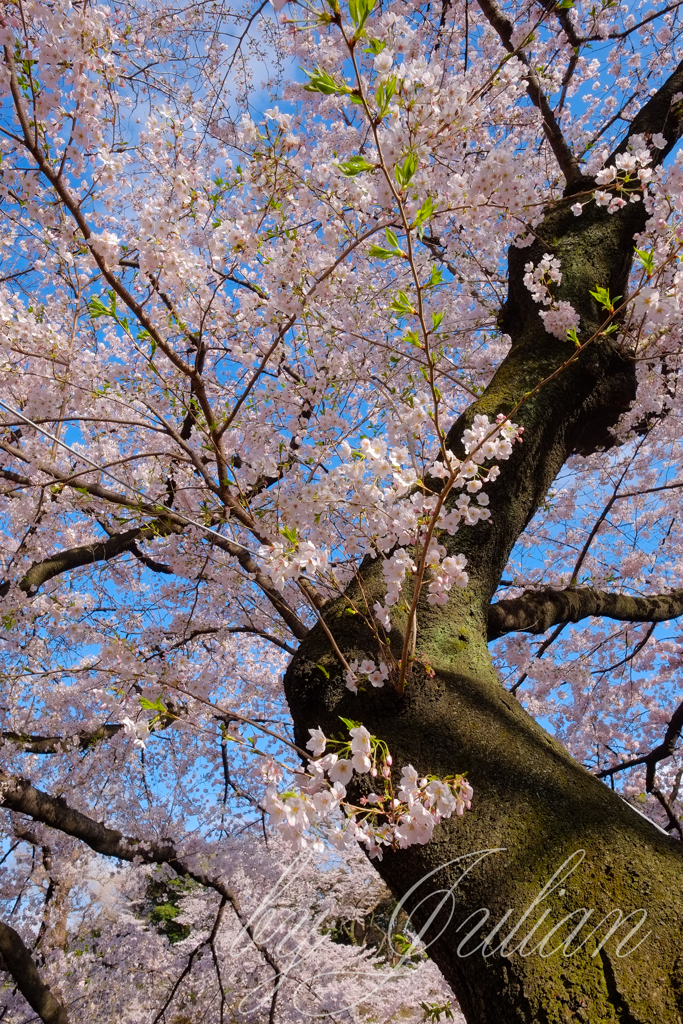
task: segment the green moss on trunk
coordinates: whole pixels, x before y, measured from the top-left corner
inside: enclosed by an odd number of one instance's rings
[[[430,607],[422,597],[418,605],[417,650],[436,672],[432,678],[415,669],[401,698],[389,687],[353,696],[345,687],[338,661],[319,626],[303,641],[284,682],[299,745],[306,743],[310,726],[338,732],[340,716],[358,719],[390,745],[397,768],[411,762],[421,773],[441,775],[466,771],[476,793],[471,813],[439,824],[429,845],[387,853],[377,868],[399,898],[433,870],[428,889],[453,888],[453,918],[429,951],[452,985],[471,1024],[559,1024],[566,1021],[679,1024],[683,1018],[683,970],[680,951],[683,875],[682,849],[581,767],[500,687],[486,647],[486,611],[511,551],[569,454],[611,443],[609,429],[634,396],[634,367],[611,337],[598,337],[567,367],[522,404],[514,419],[525,426],[524,440],[489,491],[493,521],[462,530],[447,542],[451,552],[466,553],[471,585],[453,595],[445,607]],[[558,297],[570,301],[581,315],[581,337],[585,341],[599,328],[603,316],[588,292],[598,284],[625,295],[635,232],[643,228],[645,212],[631,205],[612,217],[593,205],[577,221],[566,202],[546,217],[532,248],[511,251],[509,293],[502,324],[512,337],[512,348],[484,395],[452,426],[448,442],[457,453],[463,430],[476,413],[507,412],[569,359],[573,346],[548,336],[522,278],[527,260],[537,264],[545,251],[560,256],[564,276]],[[481,907],[489,912],[487,932],[509,912],[502,934],[509,930],[564,861],[582,849],[586,857],[564,886],[542,905],[519,934],[521,939],[546,908],[549,912],[536,941],[574,909],[587,907],[596,923],[618,909],[626,916],[643,907],[648,918],[635,943],[651,928],[652,934],[627,957],[616,950],[629,925],[595,954],[595,942],[572,956],[462,954],[463,922]],[[346,658],[377,657],[376,641],[342,598],[325,611],[327,622]],[[363,593],[355,582],[349,596],[371,603],[385,593],[380,566],[368,558],[360,569]],[[458,884],[457,858],[496,848]],[[416,922],[425,921],[435,904],[419,903],[424,889],[407,901]],[[405,622],[395,619],[391,647],[399,654]]]
[[[624,1022],[679,1024],[683,1007],[676,981],[680,942],[683,861],[679,844],[656,829],[578,764],[500,688],[483,645],[446,636],[428,652],[436,676],[415,675],[402,698],[388,689],[353,696],[344,686],[339,671],[327,680],[316,666],[327,655],[327,637],[314,629],[287,676],[287,693],[298,728],[297,742],[305,743],[307,724],[321,725],[327,733],[340,730],[339,715],[358,719],[389,743],[397,768],[411,762],[421,773],[448,774],[466,771],[475,791],[472,811],[439,825],[429,845],[388,853],[376,867],[399,898],[429,872],[476,851],[501,849],[483,860],[459,885],[455,884],[468,860],[445,867],[420,887],[406,905],[411,912],[427,893],[453,886],[452,921],[429,951],[457,993],[469,1021],[478,1024],[506,1022]],[[471,914],[483,907],[491,913],[482,937],[510,911],[502,936],[512,928],[566,859],[582,849],[586,857],[564,886],[540,905],[517,935],[518,943],[547,908],[550,912],[532,947],[564,916],[581,907],[595,910],[579,941],[611,911],[621,910],[624,916],[643,907],[648,917],[634,944],[651,928],[653,934],[627,958],[618,957],[616,947],[632,926],[624,925],[596,957],[594,941],[574,956],[463,955],[475,942],[458,949],[474,922],[462,927]],[[413,920],[422,924],[435,906],[435,898],[418,910]],[[569,925],[558,936],[557,943],[572,931]],[[440,929],[435,926],[425,936],[429,940]]]

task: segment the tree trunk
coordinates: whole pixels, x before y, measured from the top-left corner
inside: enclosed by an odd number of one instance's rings
[[[439,538],[453,553],[467,554],[470,586],[453,594],[445,608],[418,604],[417,653],[435,674],[414,667],[402,697],[390,687],[354,695],[344,685],[343,672],[320,625],[305,638],[284,680],[299,745],[306,744],[309,727],[320,726],[328,734],[340,732],[339,715],[358,720],[389,744],[396,769],[411,762],[421,774],[446,775],[466,771],[475,793],[471,812],[439,824],[429,844],[385,854],[377,869],[398,897],[405,897],[414,925],[422,927],[442,899],[437,890],[452,891],[424,937],[430,953],[454,989],[470,1024],[566,1021],[679,1024],[683,1018],[683,959],[679,951],[683,859],[680,844],[657,829],[583,768],[502,689],[487,650],[487,610],[512,549],[568,455],[614,444],[609,429],[635,395],[634,365],[611,336],[598,336],[568,364],[574,347],[547,334],[523,279],[525,263],[537,264],[546,251],[560,257],[563,279],[557,298],[569,300],[580,314],[583,343],[598,332],[606,317],[588,293],[599,283],[613,296],[626,294],[635,234],[646,222],[642,203],[631,204],[613,216],[591,204],[575,218],[567,200],[545,218],[533,247],[510,251],[508,296],[501,327],[512,336],[512,348],[484,395],[453,425],[448,442],[457,455],[463,430],[476,413],[505,414],[542,381],[559,371],[528,399],[514,417],[526,431],[496,483],[488,486],[493,521],[462,528],[454,538]],[[326,623],[347,659],[378,658],[377,644],[342,597],[324,611]],[[365,559],[348,596],[368,608],[385,593],[379,560]],[[406,616],[397,612],[390,635],[392,651],[399,659]],[[585,917],[578,911],[541,944],[553,927],[581,907],[593,912],[572,942],[560,948]],[[637,913],[601,944],[613,924],[642,908],[648,916],[627,942],[622,942],[644,917]]]

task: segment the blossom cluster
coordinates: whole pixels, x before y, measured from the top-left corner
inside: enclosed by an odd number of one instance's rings
[[[543,321],[547,332],[560,339],[566,339],[568,331],[577,329],[580,322],[579,315],[569,301],[561,300],[547,310],[539,311],[539,315]]]
[[[609,214],[613,214],[630,202],[634,203],[641,201],[641,193],[652,180],[652,154],[642,139],[631,139],[631,152],[617,153],[614,163],[599,170],[595,177],[598,185],[609,186],[612,191],[597,189],[594,193],[595,202],[600,207],[606,207]],[[665,148],[667,142],[662,135],[656,133],[652,138],[652,145],[659,150]],[[638,140],[643,144],[637,145]]]
[[[439,510],[435,529],[426,554],[426,563],[432,574],[428,589],[428,601],[432,604],[445,604],[451,587],[467,587],[466,558],[463,554],[449,556],[445,547],[436,538],[441,531],[453,536],[461,523],[473,525],[480,521],[490,519],[489,496],[481,490],[484,482],[491,482],[499,476],[500,468],[496,465],[490,466],[484,477],[479,467],[486,460],[506,461],[511,456],[513,444],[520,439],[524,429],[499,414],[496,424],[492,424],[486,415],[477,414],[463,434],[463,445],[469,458],[462,463],[449,452],[446,460],[437,460],[430,469],[431,476],[451,479],[453,487],[464,488],[468,493],[463,493]],[[396,547],[382,565],[387,588],[384,606],[375,604],[375,615],[385,628],[390,629],[388,608],[398,603],[406,576],[416,571],[415,556],[405,547]],[[410,503],[415,512],[421,513],[416,522],[417,534],[401,535],[388,536],[390,540],[419,542],[426,531],[437,506],[438,496],[417,493],[411,496]],[[470,498],[471,493],[477,494],[475,505]]]
[[[421,777],[412,765],[403,766],[398,788],[394,791],[391,768],[393,761],[386,744],[376,738],[361,724],[342,719],[349,731],[350,741],[328,739],[319,728],[309,730],[311,737],[307,744],[312,756],[298,786],[279,792],[272,782],[266,789],[263,804],[271,822],[289,842],[301,850],[306,848],[313,832],[313,848],[322,848],[322,834],[342,851],[359,842],[365,845],[371,858],[383,859],[382,847],[396,849],[429,842],[437,823],[454,815],[461,816],[471,805],[473,789],[462,775],[439,778],[435,776]],[[381,792],[373,791],[360,797],[358,806],[347,800],[347,787],[355,776],[367,775],[383,784]],[[347,818],[341,827],[329,820],[340,808]],[[329,745],[336,750],[325,753]]]
[[[366,542],[358,553],[375,555],[391,552],[382,562],[387,589],[385,604],[376,606],[376,616],[386,629],[390,629],[388,609],[399,601],[406,575],[416,572],[415,549],[423,542],[433,516],[437,515],[435,534],[443,532],[453,536],[462,524],[470,526],[490,518],[489,497],[481,488],[499,477],[500,467],[495,463],[509,460],[515,442],[521,439],[523,429],[500,414],[493,424],[486,415],[477,414],[463,434],[463,446],[468,457],[462,462],[449,452],[429,465],[428,475],[448,482],[449,493],[460,491],[457,497],[451,497],[437,512],[438,494],[417,490],[407,496],[406,491],[417,482],[417,473],[405,462],[411,455],[405,449],[391,448],[380,438],[362,438],[356,450],[344,441],[339,452],[346,458],[327,475],[326,486],[339,503],[339,486],[345,483],[349,490],[347,501],[365,525]],[[288,579],[297,579],[302,575],[324,575],[330,560],[325,541],[301,540],[295,528],[283,530],[288,542],[279,541],[259,547],[259,554],[276,588],[282,592]],[[466,561],[463,555],[446,557],[446,548],[433,539],[427,554],[427,562],[433,574],[429,592],[430,603],[444,604],[451,586],[467,586]],[[324,491],[320,485],[316,489],[316,498],[319,503]],[[484,462],[494,462],[485,469]]]
[[[428,587],[428,603],[434,605],[446,605],[448,598],[448,593],[453,586],[463,588],[467,586],[469,579],[465,569],[467,562],[466,555],[446,556],[439,564],[435,559],[433,563],[428,562],[432,570],[433,575]]]
[[[261,559],[267,559],[268,573],[276,589],[281,592],[285,590],[286,580],[291,579],[297,579],[303,573],[314,574],[325,569],[328,561],[328,555],[324,548],[316,545],[313,541],[296,538],[288,544],[278,541],[268,545],[261,545],[258,552]]]
[[[385,662],[381,661],[377,665],[372,659],[365,659],[359,663],[356,659],[352,661],[345,673],[345,686],[353,692],[358,692],[359,683],[366,681],[376,688],[381,688],[389,677],[389,671]],[[386,612],[386,621],[383,617],[385,612],[377,602],[376,609],[377,616],[386,628],[390,630],[390,621]]]
[[[463,443],[466,452],[473,462],[479,465],[490,458],[505,461],[510,457],[514,443],[520,439],[524,429],[511,421],[501,413],[496,417],[496,424],[492,425],[486,415],[476,414],[470,427],[463,432]],[[496,479],[500,471],[497,467],[492,467],[488,474],[488,480]],[[478,490],[476,483],[468,484],[468,490]],[[467,462],[462,471],[464,477]]]
[[[536,302],[549,306],[553,300],[551,287],[560,284],[562,280],[561,263],[557,257],[546,253],[536,267],[529,261],[525,266],[524,283]]]
[[[561,264],[558,258],[546,253],[536,267],[530,262],[525,265],[524,283],[536,301],[551,308],[539,311],[539,315],[543,322],[547,332],[560,339],[566,339],[568,331],[578,328],[580,320],[578,313],[568,301],[563,300],[557,301],[554,297],[552,289],[560,284],[562,280]]]

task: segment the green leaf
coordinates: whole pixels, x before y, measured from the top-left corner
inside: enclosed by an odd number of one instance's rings
[[[427,196],[415,216],[414,225],[420,228],[429,220],[430,220],[436,211],[437,203],[431,196]]]
[[[393,250],[389,250],[376,245],[371,245],[369,251],[369,256],[372,258],[383,259],[388,259],[397,255],[402,255]]]
[[[609,312],[614,312],[614,305],[622,296],[617,296],[612,299],[610,297],[609,291],[610,290],[596,284],[595,290],[588,293],[601,305],[603,309]]]
[[[368,253],[372,257],[382,259],[387,259],[393,256],[403,257],[404,253],[400,247],[398,239],[396,235],[388,226],[385,230],[388,244],[391,248],[386,248],[372,244]]]
[[[309,77],[309,82],[303,86],[304,90],[319,93],[325,95],[344,95],[353,91],[345,82],[339,83],[327,72],[316,65],[313,71],[308,71],[302,67],[300,70]]]
[[[118,320],[116,309],[116,294],[113,290],[109,290],[105,293],[109,299],[109,306],[105,305],[101,298],[97,297],[93,297],[88,304],[89,311],[92,319],[98,318],[102,316],[107,316]]]
[[[442,311],[437,313],[432,313],[432,327],[435,332],[441,324],[443,320],[444,314]]]
[[[167,710],[160,697],[156,702],[152,702],[145,698],[141,697],[139,699],[141,708],[145,710],[154,710],[164,714]]]
[[[386,44],[383,40],[373,39],[368,41],[368,46],[362,51],[375,56],[380,53],[386,48]]]
[[[443,282],[443,274],[441,269],[434,263],[432,266],[430,277],[424,287],[427,288],[434,288]]]
[[[88,304],[90,315],[93,320],[100,317],[109,315],[109,311],[99,298],[91,298]]]
[[[347,729],[356,728],[360,727],[363,723],[359,722],[339,716],[340,719],[347,728]]]
[[[357,155],[344,162],[337,165],[344,176],[351,177],[355,176],[367,170],[374,170],[376,165],[369,162],[362,155]]]
[[[330,679],[330,674],[326,668],[322,665],[317,663],[316,667],[322,672],[326,679]]]
[[[595,290],[588,293],[597,300],[601,305],[609,307],[610,303],[609,294],[609,290],[596,284]]]
[[[577,348],[581,347],[581,343],[578,337],[577,332],[575,328],[568,328],[567,331],[567,335],[569,339],[574,343]]]
[[[390,247],[394,250],[400,249],[398,239],[395,233],[388,227],[385,230],[388,243]]]
[[[399,291],[397,296],[393,298],[390,304],[390,309],[400,316],[403,316],[416,313],[416,311],[408,297],[403,291]]]
[[[419,161],[416,153],[412,152],[407,156],[402,165],[397,164],[394,169],[395,178],[401,187],[406,187],[414,175]]]
[[[375,0],[349,0],[349,13],[353,22],[358,32],[362,29],[374,6]]]
[[[397,78],[393,76],[379,86],[376,95],[376,103],[378,110],[378,115],[381,119],[386,112],[397,87]]]
[[[293,544],[297,544],[298,540],[297,528],[282,527],[280,532],[283,536]]]
[[[450,1000],[447,1000],[444,1004],[421,1002],[420,1006],[424,1012],[424,1021],[436,1024],[441,1021],[442,1013],[446,1019],[455,1020],[450,1005]]]
[[[648,276],[652,276],[655,268],[654,263],[654,255],[644,250],[636,249],[635,252],[635,258],[642,266],[648,275]]]

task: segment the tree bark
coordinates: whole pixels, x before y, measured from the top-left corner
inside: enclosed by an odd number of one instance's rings
[[[501,600],[490,606],[488,613],[488,642],[514,631],[523,631],[541,635],[557,623],[578,622],[587,617],[605,617],[620,621],[657,623],[680,617],[683,613],[683,590],[677,590],[664,594],[636,597],[583,587],[565,589],[560,591],[551,589],[527,592],[517,598]]]
[[[429,845],[388,853],[376,867],[398,897],[406,897],[415,924],[423,926],[441,898],[427,894],[452,887],[452,898],[425,935],[430,954],[453,986],[469,1024],[558,1024],[566,1021],[679,1024],[683,1018],[683,959],[679,950],[683,861],[681,845],[647,821],[574,760],[500,685],[487,650],[488,608],[511,551],[569,454],[613,445],[609,428],[635,397],[635,366],[609,335],[597,337],[571,361],[573,346],[547,334],[523,279],[525,264],[552,252],[561,259],[563,279],[558,298],[569,300],[580,314],[582,341],[598,333],[605,316],[589,294],[599,283],[613,295],[626,295],[635,234],[647,219],[641,202],[611,216],[591,203],[579,219],[569,211],[569,198],[546,216],[533,246],[509,254],[509,291],[502,326],[512,337],[512,348],[486,391],[450,429],[449,446],[461,456],[460,437],[474,415],[506,413],[545,380],[513,417],[526,431],[490,492],[492,521],[465,528],[446,542],[450,553],[466,553],[470,586],[453,594],[445,608],[429,606],[423,596],[418,603],[417,654],[435,674],[414,667],[402,697],[390,687],[354,695],[345,687],[342,669],[324,630],[318,625],[302,642],[284,680],[298,745],[305,745],[310,727],[321,726],[327,735],[340,732],[339,716],[357,719],[390,745],[396,770],[411,762],[421,775],[466,772],[475,794],[471,812],[439,824]],[[346,659],[379,658],[376,641],[342,597],[324,611],[325,622]],[[366,558],[347,596],[368,609],[385,593],[379,561]],[[564,941],[583,916],[578,913],[539,948],[544,935],[578,907],[594,911],[569,951],[545,955]],[[619,944],[643,916],[633,917],[599,948],[619,909],[626,916],[642,908],[648,915],[640,930],[618,950]],[[532,910],[527,910],[562,864],[585,855],[574,871]],[[406,616],[397,612],[390,635],[391,651],[399,659]],[[504,924],[486,947],[472,952],[502,918]],[[613,915],[580,950],[575,948],[609,914]],[[479,921],[483,927],[464,945],[463,940]],[[492,850],[475,865],[474,852]],[[546,910],[548,915],[520,949]]]

